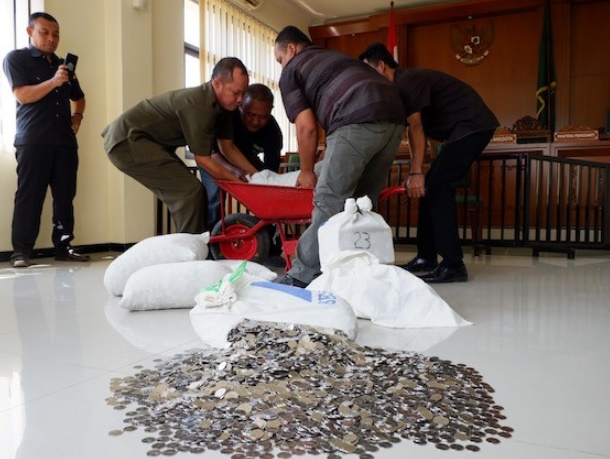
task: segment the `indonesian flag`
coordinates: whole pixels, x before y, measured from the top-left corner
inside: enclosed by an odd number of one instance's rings
[[[394,9],[394,2],[392,1],[391,3],[389,25],[388,34],[388,40],[387,47],[389,51],[393,56],[395,61],[398,62],[398,50],[397,43],[395,26]]]

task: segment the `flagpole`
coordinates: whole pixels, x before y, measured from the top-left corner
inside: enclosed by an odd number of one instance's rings
[[[388,51],[392,54],[395,61],[398,62],[398,48],[397,43],[395,22],[394,9],[394,1],[391,1],[390,6],[390,12],[388,32],[388,40],[387,45]]]
[[[543,25],[541,31],[542,35],[539,52],[538,77],[536,95],[537,102],[536,115],[539,121],[545,125],[548,130],[552,133],[555,129],[555,101],[554,101],[556,86],[553,52],[553,45],[551,11],[551,4],[550,0],[544,0]]]
[[[554,101],[552,96],[551,98],[551,93],[553,90],[552,85],[552,81],[554,77],[552,73],[554,69],[551,69],[552,61],[551,63],[552,55],[551,43],[552,41],[550,24],[551,22],[551,15],[550,0],[546,0],[547,2],[547,7],[546,12],[547,16],[547,20],[545,25],[546,29],[545,34],[547,38],[546,42],[547,54],[547,80],[549,83],[549,95],[548,99],[547,122],[547,127],[551,132],[555,128],[551,124],[554,107],[553,108]],[[551,142],[553,138],[553,132],[551,134]]]

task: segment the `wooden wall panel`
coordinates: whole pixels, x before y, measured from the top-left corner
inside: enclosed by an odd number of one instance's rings
[[[570,107],[570,113],[569,124],[583,124],[595,128],[604,126],[606,113],[610,108],[610,1],[605,1],[577,3],[573,5],[571,11],[571,36],[570,95],[569,99]]]
[[[511,127],[518,118],[527,115],[535,115],[536,105],[535,96],[537,73],[538,46],[540,31],[541,11],[529,12],[496,17],[490,19],[494,32],[494,39],[487,56],[478,65],[466,65],[455,57],[456,53],[451,45],[451,33],[453,27],[463,27],[469,23],[480,24],[484,23],[476,19],[437,25],[427,25],[409,28],[409,45],[407,66],[432,68],[444,71],[466,82],[475,88],[494,112],[503,126]]]
[[[503,126],[510,127],[518,119],[526,115],[535,116],[535,93],[537,82],[538,60],[543,11],[543,0],[473,0],[463,2],[397,11],[396,16],[400,61],[401,65],[435,68],[454,75],[475,87],[495,113]],[[609,55],[610,33],[610,0],[551,0],[552,4],[556,75],[558,84],[556,103],[557,128],[570,124],[584,124],[593,127],[604,126],[606,113],[610,106],[610,59]],[[372,41],[385,42],[387,37],[388,14],[382,14],[358,21],[310,27],[310,34],[316,43],[356,56]],[[494,39],[489,55],[477,66],[467,67],[456,59],[450,44],[451,26],[467,23],[469,14],[474,20],[491,20],[494,28]]]
[[[356,58],[370,44],[376,42],[386,42],[387,30],[386,30],[384,35],[381,31],[377,31],[334,37],[330,37],[325,40],[324,46],[328,48],[337,50]]]

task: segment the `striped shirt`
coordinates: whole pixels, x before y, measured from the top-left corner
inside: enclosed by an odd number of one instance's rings
[[[282,71],[279,84],[288,119],[294,123],[298,114],[307,109],[312,109],[327,135],[340,127],[352,124],[382,122],[390,122],[398,124],[406,124],[406,116],[397,91],[390,82],[367,65],[358,60],[338,52],[315,46],[311,46],[304,49],[291,59]]]

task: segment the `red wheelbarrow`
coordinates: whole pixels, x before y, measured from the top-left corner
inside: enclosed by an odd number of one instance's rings
[[[271,243],[271,237],[265,227],[275,224],[279,233],[286,262],[286,271],[291,267],[291,256],[295,254],[297,242],[296,226],[310,222],[313,208],[313,189],[271,185],[251,184],[243,182],[223,181],[215,181],[221,189],[221,219],[212,230],[209,243],[212,256],[216,259],[243,259],[261,263],[267,258]],[[226,193],[248,209],[250,213],[232,213],[232,203],[230,199],[225,210]]]
[[[272,185],[252,184],[241,182],[216,180],[221,190],[221,219],[212,230],[209,244],[213,259],[232,259],[249,260],[260,263],[264,262],[268,255],[271,244],[271,237],[265,227],[275,225],[278,229],[286,263],[286,271],[291,268],[291,256],[295,254],[298,240],[297,225],[310,223],[313,206],[313,189]],[[379,202],[397,194],[405,194],[405,189],[402,185],[383,189],[379,196]],[[248,209],[250,213],[232,213],[232,203],[230,199],[225,210],[226,194],[232,197]]]

